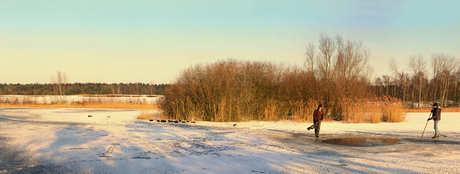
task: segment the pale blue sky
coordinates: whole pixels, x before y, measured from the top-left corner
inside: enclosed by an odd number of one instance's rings
[[[229,58],[240,60],[267,61],[279,64],[303,66],[306,46],[310,43],[317,45],[320,34],[324,34],[334,37],[339,33],[344,39],[361,40],[365,46],[371,50],[371,64],[375,70],[374,77],[389,73],[388,62],[393,58],[398,60],[401,69],[406,69],[409,56],[421,54],[428,61],[431,53],[443,53],[460,58],[460,1],[388,1],[368,0],[354,1],[350,0],[336,1],[250,1],[213,1],[209,0],[193,1],[150,1],[132,0],[98,1],[28,0],[0,0],[0,83],[50,83],[50,78],[58,70],[66,73],[70,82],[91,82],[114,83],[140,82],[169,83],[174,81],[180,71],[198,63],[211,63]]]

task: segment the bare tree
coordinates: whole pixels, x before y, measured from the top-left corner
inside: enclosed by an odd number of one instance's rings
[[[63,101],[63,95],[65,95],[65,85],[67,82],[67,78],[65,73],[62,73],[60,70],[56,72],[56,76],[52,76],[51,78],[51,82],[55,88],[57,86],[59,90],[60,100],[59,102],[62,103]]]
[[[459,102],[458,89],[459,91],[458,86],[458,85],[460,78],[460,66],[456,71],[453,78],[454,80],[453,85],[454,83],[454,102],[457,103]]]
[[[415,56],[416,55],[412,55],[410,59],[409,68],[413,71],[414,75],[413,73],[414,80],[416,79],[414,86],[416,86],[416,87],[418,91],[418,106],[416,107],[420,107],[420,103],[422,99],[422,93],[423,83],[424,73],[426,69],[426,62],[421,55]]]
[[[434,86],[433,98],[433,102],[435,102],[437,98],[437,87],[438,87],[437,83],[439,76],[439,75],[441,71],[441,62],[440,58],[436,57],[435,54],[432,54],[431,57],[431,65],[433,69],[433,80],[432,80],[434,85],[433,88]]]
[[[390,87],[391,83],[391,79],[390,76],[386,75],[382,75],[383,83],[385,87],[385,95],[383,96],[388,96],[389,94]]]
[[[313,72],[314,71],[315,59],[314,61],[315,57],[315,46],[311,43],[307,46],[306,53],[306,60],[305,65],[307,68],[309,72]]]
[[[363,48],[362,42],[356,42],[349,40],[345,42],[339,34],[336,38],[337,51],[336,58],[336,62],[334,70],[335,73],[341,89],[342,89],[344,94],[348,95],[354,89],[359,90],[363,90],[357,88],[357,84],[355,82],[368,78],[372,72],[372,68],[370,67],[369,62],[370,51]]]
[[[448,91],[450,82],[455,69],[460,65],[460,61],[453,56],[448,55],[444,54],[440,54],[434,53],[436,54],[432,54],[431,59],[433,69],[434,79],[436,80],[435,83],[438,83],[438,80],[440,80],[441,89],[440,100],[442,106],[446,106],[447,98]],[[436,93],[436,89],[435,87],[435,91]]]
[[[399,82],[398,86],[402,89],[402,97],[400,97],[404,100],[402,101],[406,101],[406,92],[408,85],[408,79],[407,74],[402,71],[403,70],[398,70],[398,66],[397,62],[393,59],[389,63],[391,71],[395,74],[395,81]]]
[[[374,85],[376,85],[378,89],[377,92],[378,90],[378,95],[381,96],[383,96],[383,90],[382,88],[384,87],[382,78],[381,77],[377,77],[374,82]]]
[[[321,35],[319,42],[319,47],[320,53],[317,57],[317,65],[319,73],[321,79],[323,79],[326,83],[329,82],[332,77],[333,59],[333,55],[336,49],[336,45],[334,41],[329,37],[325,35]]]
[[[53,95],[56,95],[56,77],[52,76],[51,75],[50,82],[51,80],[50,84],[52,87],[53,91]]]

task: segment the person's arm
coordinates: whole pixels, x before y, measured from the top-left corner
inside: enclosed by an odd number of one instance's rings
[[[429,117],[427,121],[434,119],[436,115],[436,109],[433,109],[429,112],[431,112],[431,116],[430,119]]]

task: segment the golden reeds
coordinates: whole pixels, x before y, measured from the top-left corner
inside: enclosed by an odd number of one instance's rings
[[[374,97],[376,98],[352,99],[347,98],[339,100],[333,114],[336,114],[335,118],[338,118],[343,121],[351,123],[379,123],[383,121],[386,122],[403,122],[405,119],[405,111],[403,108],[403,102],[397,98],[387,97]]]

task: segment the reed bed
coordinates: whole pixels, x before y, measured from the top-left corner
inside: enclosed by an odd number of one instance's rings
[[[137,119],[146,120],[163,120],[168,118],[166,116],[160,112],[156,112],[155,110],[151,109],[141,109],[139,114],[137,118]]]
[[[357,98],[351,99],[349,98],[341,99],[335,103],[338,104],[332,110],[332,114],[336,120],[339,120],[350,123],[369,123],[392,122],[403,122],[405,119],[405,111],[403,107],[403,102],[397,98],[387,97],[376,97],[374,98],[367,98],[361,99]]]

